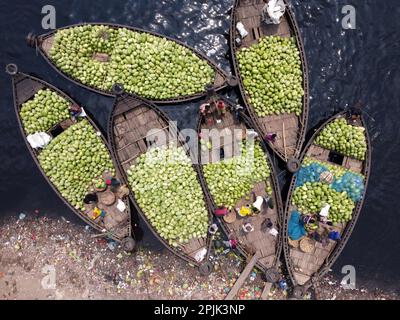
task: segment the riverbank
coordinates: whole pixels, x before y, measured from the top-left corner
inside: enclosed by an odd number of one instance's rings
[[[126,253],[117,244],[101,238],[92,238],[96,234],[92,229],[71,223],[64,218],[50,218],[37,213],[6,218],[0,221],[0,299],[14,300],[25,299],[150,299],[209,299],[214,300],[223,299],[244,266],[244,262],[231,252],[226,254],[220,252],[212,255],[216,270],[208,277],[202,277],[195,268],[191,267],[165,250],[157,252],[142,248],[133,254]],[[399,297],[378,289],[372,292],[362,288],[354,290],[345,290],[329,275],[323,282],[317,298],[321,299],[399,299]],[[236,298],[245,300],[259,298],[264,287],[260,274],[253,273]],[[277,288],[273,290],[267,299],[287,299],[287,292]]]

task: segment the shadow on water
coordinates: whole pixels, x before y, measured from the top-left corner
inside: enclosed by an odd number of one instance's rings
[[[398,121],[400,114],[400,103],[396,88],[400,85],[399,63],[400,47],[396,31],[400,29],[400,8],[395,0],[380,1],[376,0],[291,0],[304,38],[310,71],[311,108],[309,128],[313,128],[324,119],[360,100],[364,103],[373,146],[372,172],[366,202],[354,233],[334,268],[338,276],[343,265],[354,265],[357,273],[358,284],[395,289],[400,288],[400,239],[397,201],[400,177],[398,166],[400,159],[400,148],[396,142],[400,140],[400,128]],[[57,27],[82,22],[99,21],[120,23],[155,31],[181,40],[203,52],[216,61],[226,71],[231,71],[230,63],[226,58],[228,50],[229,11],[233,3],[229,0],[194,1],[190,0],[138,1],[47,1],[38,0],[28,1],[0,2],[0,42],[4,44],[0,50],[0,67],[2,71],[6,63],[15,62],[22,71],[33,73],[67,92],[90,111],[104,130],[112,105],[112,99],[100,96],[73,85],[58,75],[31,49],[24,44],[24,38],[30,30],[41,35],[41,10],[44,5],[53,4],[57,12]],[[13,108],[10,80],[4,72],[0,72],[0,135],[0,215],[17,214],[22,211],[31,212],[36,209],[51,215],[63,216],[75,223],[81,223],[56,196],[34,165],[20,135]],[[197,118],[196,102],[183,105],[164,107],[168,114],[182,128],[194,128]],[[341,8],[349,3],[357,9],[357,30],[343,30],[341,26]],[[144,228],[144,244],[160,248],[150,233]],[[290,175],[283,173],[280,180],[282,184],[287,184]],[[237,92],[227,92],[235,98]]]

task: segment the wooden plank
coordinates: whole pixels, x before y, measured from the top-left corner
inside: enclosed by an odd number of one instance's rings
[[[260,297],[260,300],[267,300],[268,296],[268,295],[270,292],[272,285],[272,283],[267,282],[264,287],[263,291]]]
[[[253,269],[259,258],[259,252],[256,252],[251,259],[235,283],[231,290],[226,297],[225,300],[233,300],[233,299],[237,294],[239,290],[242,286],[246,280]]]

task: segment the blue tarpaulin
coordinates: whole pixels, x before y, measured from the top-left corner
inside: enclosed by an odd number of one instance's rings
[[[289,238],[293,240],[297,240],[306,235],[306,231],[304,227],[304,225],[300,218],[300,215],[298,211],[292,211],[290,219],[288,225],[288,232]]]
[[[340,193],[345,191],[349,198],[356,202],[360,200],[364,192],[364,181],[362,177],[358,174],[349,171],[344,173],[344,175],[340,177],[334,176],[334,180],[330,187],[334,190]],[[316,162],[310,164],[301,168],[296,174],[296,183],[295,188],[300,187],[309,182],[314,183],[320,181],[320,175],[324,172],[329,171],[327,167],[320,164]]]

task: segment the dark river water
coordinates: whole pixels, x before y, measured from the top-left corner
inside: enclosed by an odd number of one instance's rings
[[[397,0],[291,0],[304,39],[309,66],[311,98],[309,133],[324,119],[360,101],[364,104],[373,148],[371,177],[365,204],[356,227],[350,240],[334,267],[334,271],[339,277],[342,266],[353,265],[357,273],[357,285],[400,291],[400,212],[399,207],[400,189],[400,71],[400,6]],[[17,63],[21,71],[34,74],[62,89],[83,105],[95,116],[98,123],[104,128],[112,106],[112,99],[99,96],[72,84],[55,73],[34,50],[25,45],[24,38],[30,30],[40,35],[45,32],[41,27],[42,7],[48,4],[55,6],[57,27],[82,22],[112,22],[140,27],[180,39],[211,57],[226,71],[231,72],[230,63],[226,56],[228,49],[229,11],[232,5],[232,0],[195,1],[191,0],[148,1],[140,0],[102,0],[44,1],[0,0],[0,68],[4,71],[4,64],[12,62]],[[0,77],[0,216],[16,215],[23,211],[29,213],[36,209],[46,214],[63,216],[77,224],[81,223],[58,198],[44,180],[31,159],[18,129],[13,107],[10,78],[2,71]],[[171,117],[178,121],[180,128],[194,128],[196,121],[196,104],[163,107]],[[356,30],[342,30],[342,7],[350,4],[356,8]],[[144,243],[153,247],[159,247],[149,233],[145,231]],[[283,187],[287,182],[289,177],[283,172],[280,176]],[[231,96],[236,97],[237,92],[226,92]]]

